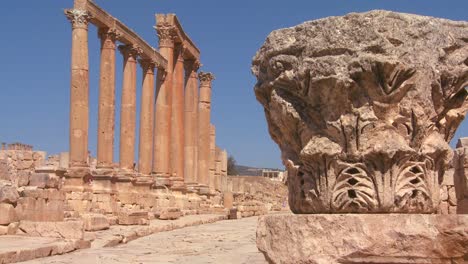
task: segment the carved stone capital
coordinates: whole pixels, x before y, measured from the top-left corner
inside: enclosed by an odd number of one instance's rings
[[[114,42],[119,39],[119,38],[121,35],[121,33],[116,30],[118,29],[112,28],[99,28],[98,32],[98,36],[102,41],[109,40],[113,42]]]
[[[88,23],[92,17],[90,13],[89,12],[85,10],[73,9],[66,9],[64,12],[66,16],[70,21],[72,23],[72,27],[75,28],[79,27],[83,28],[87,28],[88,24]]]
[[[157,65],[158,71],[158,77],[162,83],[163,82],[164,82],[167,75],[167,72],[165,68],[158,66]]]
[[[154,72],[154,68],[156,67],[156,62],[151,59],[139,59],[140,66],[141,66],[144,72],[145,72],[149,71]]]
[[[199,72],[198,75],[198,77],[200,81],[200,85],[203,86],[211,86],[211,81],[215,79],[215,77],[212,73],[208,72]]]
[[[177,31],[175,26],[168,23],[162,23],[164,24],[159,24],[154,28],[156,29],[159,40],[159,45],[160,47],[169,46],[173,47],[174,43],[174,41],[177,35]]]
[[[184,62],[184,66],[186,77],[195,78],[197,78],[198,77],[197,72],[198,70],[201,66],[201,64],[199,60],[185,60]]]
[[[119,45],[119,50],[125,58],[131,58],[135,59],[140,55],[141,55],[143,51],[142,50],[138,45]]]

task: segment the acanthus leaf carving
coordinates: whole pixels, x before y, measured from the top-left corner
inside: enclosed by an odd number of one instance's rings
[[[91,20],[92,16],[87,10],[73,9],[66,9],[64,12],[66,16],[70,21],[71,22],[73,27],[87,27],[89,21]]]

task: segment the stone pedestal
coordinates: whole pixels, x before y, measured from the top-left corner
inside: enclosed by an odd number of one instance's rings
[[[270,263],[401,263],[464,263],[468,258],[468,215],[439,215],[417,214],[327,214],[294,215],[289,214],[285,215],[268,215],[260,217],[257,229],[257,246]]]

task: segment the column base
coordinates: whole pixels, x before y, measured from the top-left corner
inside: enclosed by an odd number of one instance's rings
[[[209,186],[201,184],[197,186],[197,190],[199,195],[209,195],[210,193],[210,191]]]
[[[434,215],[412,214],[322,214],[300,215],[287,214],[283,215],[266,215],[259,218],[257,229],[257,247],[262,252],[269,263],[464,263],[468,258],[468,215]]]
[[[186,188],[188,193],[197,193],[198,191],[198,183],[192,182],[194,183],[186,183]]]
[[[154,188],[159,189],[163,188],[167,188],[171,186],[171,183],[170,178],[168,175],[164,175],[159,173],[153,173],[152,176],[154,180]]]
[[[68,169],[64,175],[65,179],[64,186],[63,184],[62,190],[69,192],[74,191],[78,192],[82,192],[86,190],[91,188],[91,185],[90,187],[92,177],[91,172],[89,167],[72,167]]]
[[[115,174],[114,170],[108,169],[104,169],[100,168],[102,169],[98,169],[91,171],[92,177],[92,187],[93,193],[112,193],[113,191],[113,181]]]
[[[171,185],[170,189],[174,191],[179,191],[184,192],[188,189],[187,188],[184,182],[183,178],[179,177],[170,177]]]

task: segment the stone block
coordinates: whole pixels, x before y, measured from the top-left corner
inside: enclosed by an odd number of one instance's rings
[[[8,226],[2,225],[0,225],[0,236],[2,235],[6,235],[8,234],[8,230],[9,230]]]
[[[109,221],[107,217],[101,214],[83,214],[82,217],[83,222],[85,231],[95,231],[108,229],[110,225],[109,226]]]
[[[52,222],[42,222],[24,221],[20,221],[19,229],[29,236],[49,237],[71,239],[83,239],[84,235],[83,221],[74,221]]]
[[[223,195],[223,203],[225,208],[231,209],[233,206],[234,198],[232,192],[225,192]]]
[[[12,204],[0,203],[0,225],[8,225],[13,222],[17,222],[18,221],[18,217],[15,209]]]
[[[89,212],[91,208],[91,202],[87,200],[68,200],[67,203],[68,206],[71,210],[79,212]]]
[[[121,203],[126,204],[136,204],[138,200],[138,195],[137,193],[133,193],[125,192],[123,193],[119,193],[118,195],[118,199]]]
[[[18,187],[27,186],[29,184],[30,172],[24,171],[21,171],[17,172],[17,183]]]
[[[146,212],[119,212],[118,215],[118,224],[121,225],[137,225],[148,224],[148,213]]]
[[[17,232],[19,228],[19,222],[15,222],[11,223],[7,226],[8,228],[7,234],[10,235],[15,235]]]
[[[22,153],[22,159],[25,160],[30,161],[28,160],[33,160],[33,152],[29,151],[25,151],[23,152]]]
[[[160,210],[160,212],[158,218],[162,220],[174,220],[180,218],[182,215],[182,213],[180,209],[178,208],[164,208]]]
[[[34,186],[40,188],[45,188],[49,179],[49,174],[45,173],[34,173],[30,176],[30,180],[29,184],[30,186]]]
[[[16,204],[17,201],[19,197],[16,187],[9,185],[0,183],[0,203],[3,203]]]
[[[243,217],[241,215],[240,212],[238,214],[237,208],[232,208],[228,210],[230,211],[229,212],[228,219],[239,219]]]
[[[463,263],[468,251],[468,234],[466,230],[468,223],[468,215],[394,214],[320,214],[298,215],[286,214],[288,215],[268,215],[259,217],[257,229],[257,247],[265,256],[270,263],[429,263]]]
[[[47,200],[47,192],[44,192],[44,190],[37,190],[28,192],[29,195],[34,194],[34,197],[19,197],[17,205],[16,210],[20,219],[22,220],[41,221],[62,221],[64,218],[64,200]]]

